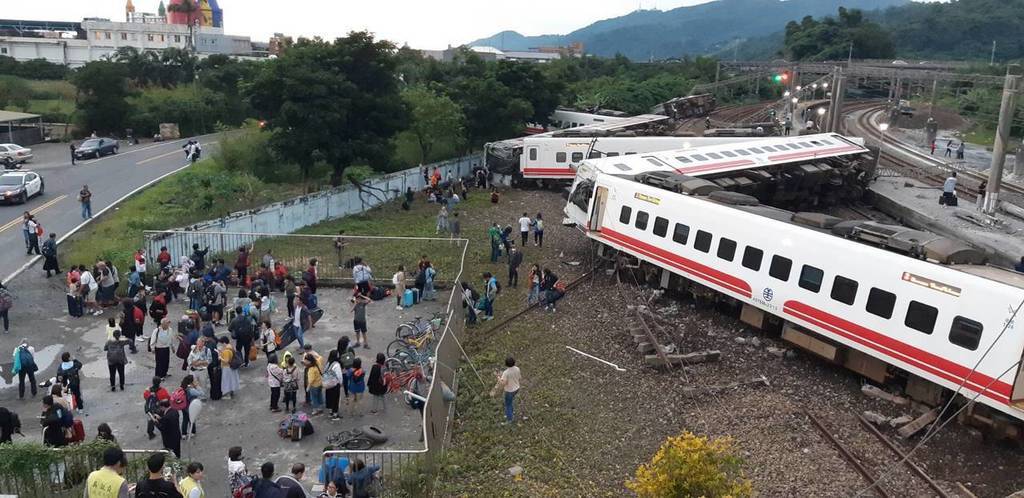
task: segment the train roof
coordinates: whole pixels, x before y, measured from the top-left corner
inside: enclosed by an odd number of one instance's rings
[[[868,149],[851,139],[834,133],[784,137],[757,138],[737,143],[704,146],[625,156],[585,160],[583,164],[603,173],[618,175],[635,175],[657,171],[693,175],[702,175],[773,166],[802,161],[869,153]]]
[[[648,124],[669,119],[667,115],[643,114],[625,118],[615,118],[611,121],[572,128],[555,130],[526,136],[513,138],[491,143],[487,146],[496,147],[514,147],[521,146],[526,138],[540,138],[547,137],[574,138],[573,135],[584,135],[588,132],[607,132],[626,129],[635,126]]]

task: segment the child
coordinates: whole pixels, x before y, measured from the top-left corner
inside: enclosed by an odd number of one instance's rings
[[[294,357],[287,355],[286,360],[287,365],[284,370],[284,375],[282,385],[282,390],[284,393],[284,398],[285,410],[288,411],[291,405],[290,413],[294,414],[296,409],[297,401],[298,379],[298,375]]]
[[[353,361],[352,367],[348,368],[348,377],[349,387],[348,389],[352,396],[353,411],[354,411],[359,402],[360,396],[365,390],[365,372],[361,367],[361,359],[357,357]]]

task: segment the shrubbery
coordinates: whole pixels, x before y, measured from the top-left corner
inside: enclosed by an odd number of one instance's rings
[[[635,478],[627,482],[626,486],[642,498],[724,497],[747,497],[753,494],[751,483],[744,478],[740,469],[741,460],[732,454],[732,440],[728,438],[711,439],[685,432],[679,436],[668,438],[651,460],[637,469]]]

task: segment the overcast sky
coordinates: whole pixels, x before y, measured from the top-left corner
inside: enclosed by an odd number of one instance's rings
[[[666,10],[680,6],[703,3],[709,0],[530,0],[503,1],[490,0],[217,0],[224,11],[226,33],[247,35],[256,40],[265,40],[276,31],[291,35],[334,37],[352,30],[367,29],[400,45],[407,42],[413,48],[438,49],[488,36],[506,29],[529,35],[566,33],[598,20],[619,16],[634,10],[639,6]],[[85,17],[101,17],[124,20],[124,0],[0,0],[0,17],[12,19],[78,21]],[[156,12],[159,0],[133,0],[137,12]]]

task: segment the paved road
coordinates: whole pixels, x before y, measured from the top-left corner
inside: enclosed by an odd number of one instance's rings
[[[38,172],[45,180],[45,193],[31,199],[24,205],[0,205],[0,247],[4,248],[0,256],[0,275],[6,281],[32,259],[23,250],[25,246],[20,221],[23,210],[32,212],[48,233],[53,232],[62,237],[83,223],[77,196],[82,186],[87,184],[92,192],[92,209],[94,214],[151,181],[185,166],[184,153],[181,148],[185,140],[151,143],[130,146],[123,142],[118,154],[71,164],[66,144],[44,144],[33,147],[35,158],[22,168]],[[217,134],[198,138],[204,146],[204,155],[211,153],[217,141]]]

